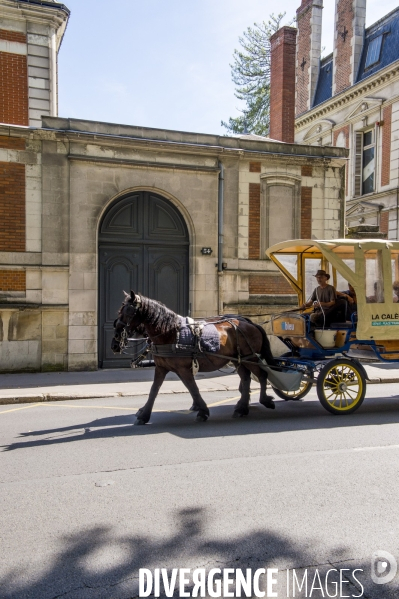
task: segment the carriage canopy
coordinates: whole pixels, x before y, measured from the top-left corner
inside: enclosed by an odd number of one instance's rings
[[[334,240],[292,240],[273,245],[266,251],[266,255],[273,261],[298,295],[299,304],[304,303],[309,297],[316,284],[314,276],[318,269],[323,269],[331,275],[330,283],[339,291],[346,291],[350,282],[356,291],[358,315],[357,339],[390,340],[399,339],[399,299],[394,292],[394,287],[399,287],[399,241],[336,239]]]

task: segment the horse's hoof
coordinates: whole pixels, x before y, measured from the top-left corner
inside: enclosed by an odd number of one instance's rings
[[[199,411],[199,407],[194,403],[193,403],[189,410],[190,411],[197,412]]]
[[[137,419],[135,424],[138,425],[144,425],[148,422],[142,419]]]
[[[235,418],[241,418],[249,415],[249,410],[242,411],[236,410],[233,413],[232,417]]]
[[[207,421],[208,417],[207,415],[201,414],[197,414],[196,419],[196,421],[200,422],[204,422]]]
[[[266,396],[259,402],[267,408],[271,409],[275,409],[275,404],[272,397],[270,396]]]

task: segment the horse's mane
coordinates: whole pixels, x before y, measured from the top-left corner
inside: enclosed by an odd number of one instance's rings
[[[147,323],[157,327],[162,334],[178,330],[180,324],[180,320],[178,315],[167,307],[162,303],[139,294],[141,301],[138,312],[143,325]],[[132,305],[132,299],[130,295],[127,295],[118,315],[121,315],[124,307],[127,305]],[[139,326],[135,329],[141,332],[141,325],[137,325]]]

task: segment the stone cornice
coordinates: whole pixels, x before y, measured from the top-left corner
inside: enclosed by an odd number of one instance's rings
[[[302,115],[299,115],[295,120],[295,130],[298,131],[302,128],[312,123],[318,119],[325,116],[339,108],[349,103],[367,93],[374,91],[383,85],[399,79],[399,60],[392,64],[394,65],[389,65],[384,69],[378,72],[374,75],[360,82],[337,95],[327,100],[320,105]]]
[[[217,156],[221,159],[225,157],[251,160],[288,160],[292,163],[302,164],[309,160],[326,165],[333,161],[340,160],[343,164],[347,159],[347,151],[342,148],[340,153],[332,152],[318,153],[315,147],[307,146],[292,145],[292,149],[298,149],[298,153],[291,152],[271,151],[271,149],[259,150],[253,150],[241,147],[234,148],[216,145],[197,144],[188,142],[160,140],[111,135],[87,132],[62,130],[50,130],[36,129],[37,133],[44,134],[42,138],[51,139],[66,139],[70,142],[91,143],[111,147],[135,147],[148,150],[163,151],[170,153],[184,153]]]
[[[392,187],[392,188],[366,195],[353,197],[346,200],[347,207],[351,207],[354,204],[362,202],[366,202],[371,203],[378,199],[393,195],[397,196],[396,195],[398,187]]]
[[[49,2],[39,3],[21,2],[14,0],[0,0],[1,13],[3,17],[21,21],[28,19],[32,22],[41,23],[46,23],[54,26],[55,29],[62,29],[61,38],[63,34],[70,14],[69,9],[62,4]]]
[[[271,142],[265,144],[265,150],[242,147],[237,143],[236,147],[227,147],[216,142],[224,139],[215,136],[215,145],[191,141],[156,139],[140,137],[63,129],[42,129],[0,124],[0,135],[14,137],[25,137],[37,141],[66,141],[81,144],[92,144],[112,148],[137,148],[143,150],[172,153],[178,153],[216,157],[221,159],[225,157],[242,160],[257,160],[280,161],[289,160],[290,164],[307,164],[310,160],[313,164],[328,166],[331,162],[340,167],[347,161],[348,151],[342,148],[337,148],[292,144],[278,144]],[[81,155],[84,161],[86,154],[73,151],[75,160]],[[167,132],[171,134],[176,132]]]

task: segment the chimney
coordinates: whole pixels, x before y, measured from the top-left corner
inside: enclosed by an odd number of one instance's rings
[[[295,96],[295,65],[296,39],[297,31],[295,28],[284,26],[271,36],[270,40],[271,48],[270,98],[270,129],[269,136],[273,139],[289,143],[294,143]]]
[[[296,116],[310,109],[312,105],[318,77],[321,51],[322,18],[323,0],[302,0],[302,4],[297,11],[297,19],[298,35],[297,48],[296,71]]]
[[[333,56],[333,82],[332,95],[334,96],[355,83],[364,37],[366,13],[366,0],[336,0],[335,23],[334,51]]]

